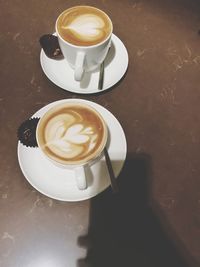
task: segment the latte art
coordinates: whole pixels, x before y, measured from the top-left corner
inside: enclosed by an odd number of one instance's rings
[[[111,22],[108,16],[102,11],[92,7],[84,6],[77,6],[79,7],[74,7],[64,11],[58,19],[57,26],[58,31],[62,38],[68,42],[72,43],[72,44],[85,46],[89,45],[93,45],[101,42],[107,38],[111,32],[112,28]]]
[[[105,136],[106,131],[104,123],[97,113],[88,107],[84,107],[80,105],[73,105],[68,104],[63,106],[56,110],[51,112],[44,117],[39,124],[39,131],[38,139],[40,146],[45,153],[52,158],[62,163],[67,163],[71,164],[82,161],[86,161],[98,154],[104,144]]]
[[[73,20],[68,26],[64,26],[64,20],[63,23],[62,29],[71,31],[76,37],[83,41],[94,41],[98,38],[100,39],[104,34],[104,30],[105,24],[103,20],[99,17],[95,15],[91,14],[83,14],[85,15],[81,15]]]
[[[82,122],[83,118],[78,118],[79,114],[74,113],[73,115],[67,113],[59,115],[52,118],[48,123],[45,130],[45,134],[46,146],[54,153],[63,158],[70,159],[83,157],[92,151],[97,144],[98,140],[97,138],[98,136],[97,129],[95,129],[93,125],[86,125],[83,123],[78,123],[77,121],[81,120]]]

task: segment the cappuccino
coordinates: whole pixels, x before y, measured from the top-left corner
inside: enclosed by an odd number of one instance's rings
[[[112,31],[112,23],[109,17],[102,11],[96,8],[88,6],[77,6],[68,9],[63,12],[58,18],[56,25],[59,35],[66,41],[74,45],[79,46],[90,46],[98,44],[102,42],[107,39],[110,35]]]
[[[71,165],[84,164],[100,155],[105,145],[107,138],[107,129],[104,121],[100,114],[94,109],[88,105],[76,102],[69,102],[60,104],[52,108],[48,111],[45,114],[40,120],[37,127],[37,141],[39,146],[45,154],[46,156],[55,161],[62,164]]]

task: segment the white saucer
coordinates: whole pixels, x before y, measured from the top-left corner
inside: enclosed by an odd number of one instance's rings
[[[104,84],[102,90],[98,90],[99,68],[92,72],[85,73],[82,81],[78,82],[74,80],[74,72],[65,59],[57,60],[51,59],[47,57],[42,48],[40,55],[40,62],[43,70],[47,77],[55,84],[65,90],[76,93],[83,94],[99,93],[113,86],[122,78],[126,71],[128,66],[128,55],[127,50],[123,43],[117,36],[113,34],[112,38],[111,47],[109,52],[105,60]]]
[[[18,160],[23,174],[30,184],[41,193],[51,198],[63,201],[79,201],[91,198],[103,191],[110,185],[109,175],[104,157],[102,157],[100,161],[92,165],[87,171],[88,188],[85,190],[79,190],[77,187],[73,171],[59,168],[54,165],[47,159],[43,156],[39,148],[28,148],[19,142],[18,143]],[[108,150],[112,163],[114,172],[116,177],[118,176],[123,166],[126,157],[127,149],[127,145],[124,132],[120,124],[113,114],[99,104],[90,101],[79,99],[75,99],[89,104],[95,108],[100,112],[108,126],[109,133]],[[63,102],[73,101],[73,99],[64,99],[49,104],[38,111],[32,117],[41,117],[44,113],[47,110],[54,105]]]

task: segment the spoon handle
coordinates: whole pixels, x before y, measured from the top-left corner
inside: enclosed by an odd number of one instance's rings
[[[104,153],[105,157],[108,170],[110,178],[111,184],[112,189],[113,193],[117,193],[119,191],[116,179],[114,173],[111,161],[108,153],[107,148],[104,148]]]
[[[100,66],[99,80],[98,85],[98,89],[101,90],[103,89],[104,73],[104,61],[103,61]]]

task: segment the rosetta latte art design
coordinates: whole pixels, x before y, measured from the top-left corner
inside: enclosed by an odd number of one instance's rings
[[[73,116],[67,114],[64,115],[59,115],[51,119],[48,124],[46,128],[45,134],[45,138],[47,142],[46,145],[50,150],[60,157],[65,158],[71,159],[78,156],[84,156],[91,152],[96,145],[97,138],[97,134],[95,130],[92,126],[87,126],[81,123],[76,123]]]
[[[46,117],[40,125],[40,129],[41,134],[39,139],[40,145],[47,155],[59,161],[66,162],[75,162],[83,160],[86,161],[101,149],[102,144],[104,143],[105,137],[105,127],[102,121],[96,113],[88,108],[83,107],[78,105],[76,106],[62,108],[54,113],[52,113]]]

